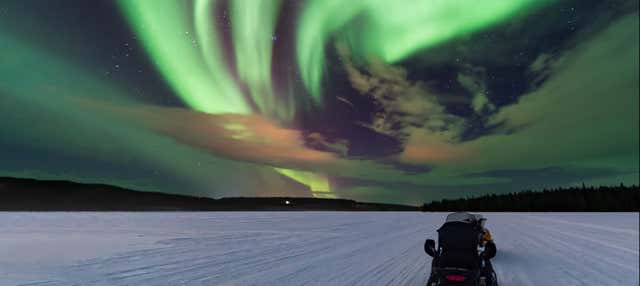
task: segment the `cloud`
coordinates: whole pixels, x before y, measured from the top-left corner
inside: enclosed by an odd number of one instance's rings
[[[415,128],[421,128],[431,134],[441,137],[445,136],[450,141],[456,141],[462,130],[463,118],[447,113],[444,107],[438,101],[438,95],[428,89],[425,84],[419,81],[413,82],[407,79],[407,72],[403,68],[386,64],[377,60],[370,60],[362,70],[351,61],[350,52],[345,44],[336,43],[336,47],[353,88],[365,96],[371,96],[381,109],[374,114],[371,122],[362,124],[380,133],[394,136],[402,142],[406,141]]]
[[[1,100],[0,111],[4,120],[0,121],[0,176],[7,176],[71,180],[79,182],[110,184],[132,189],[211,197],[232,196],[267,196],[271,195],[310,196],[311,192],[307,186],[288,179],[269,167],[226,159],[154,132],[137,118],[114,112],[116,103],[119,108],[137,110],[141,105],[100,101],[93,98],[74,98],[53,92],[31,97],[7,96]],[[185,127],[189,122],[181,122]],[[56,102],[50,102],[53,97]]]
[[[467,65],[465,69],[458,74],[457,79],[458,83],[472,95],[471,106],[477,114],[486,114],[494,111],[496,108],[490,101],[487,96],[488,92],[485,84],[486,73],[485,69],[481,67],[475,67]]]
[[[336,46],[353,87],[364,95],[370,95],[382,108],[375,116],[369,126],[378,132],[395,136],[404,143],[404,150],[395,157],[401,163],[434,166],[435,173],[421,176],[428,183],[436,175],[453,178],[476,168],[487,170],[496,167],[525,166],[545,167],[547,163],[560,162],[547,155],[547,149],[563,150],[552,153],[573,159],[581,157],[569,149],[549,146],[546,142],[532,147],[531,142],[540,141],[543,137],[548,143],[560,138],[555,144],[567,146],[567,142],[579,143],[566,138],[575,131],[585,130],[579,127],[585,115],[594,113],[589,111],[577,112],[570,118],[565,118],[567,111],[575,109],[575,105],[585,101],[572,91],[549,90],[551,86],[566,88],[578,83],[585,85],[580,78],[562,78],[577,74],[587,76],[599,67],[578,67],[582,65],[589,65],[598,59],[588,56],[581,58],[592,42],[580,46],[561,58],[542,53],[529,69],[540,74],[543,69],[546,76],[553,77],[537,90],[525,95],[515,104],[497,111],[486,95],[485,74],[481,67],[468,66],[459,73],[457,79],[460,84],[473,95],[472,106],[477,114],[493,114],[488,119],[488,124],[494,126],[497,134],[482,137],[462,144],[458,139],[465,126],[464,119],[447,113],[437,100],[438,95],[430,91],[420,82],[410,82],[404,69],[372,61],[362,70],[349,60],[349,51],[341,45]],[[603,78],[604,85],[612,85],[610,78]],[[563,123],[573,121],[574,127],[566,126],[561,127]],[[598,96],[594,89],[583,92]],[[547,157],[547,162],[533,163]],[[537,117],[543,119],[543,123],[532,119]],[[511,155],[510,149],[520,153]],[[590,144],[582,144],[592,148],[597,148]],[[559,99],[561,104],[551,103]],[[551,134],[556,138],[544,138]],[[588,158],[589,154],[583,154],[582,158]],[[630,98],[627,93],[620,97]],[[456,167],[458,163],[465,167]],[[528,156],[535,153],[539,156]],[[589,102],[599,102],[595,99]],[[598,108],[594,105],[588,108]],[[433,182],[443,182],[439,179]],[[609,62],[604,65],[612,66]]]
[[[536,90],[522,96],[517,103],[503,108],[489,118],[489,122],[499,127],[496,134],[485,136],[460,144],[460,148],[473,150],[477,156],[471,157],[461,166],[442,166],[450,173],[474,173],[499,169],[534,169],[552,166],[567,167],[581,167],[590,166],[618,168],[622,171],[638,171],[639,138],[638,97],[639,92],[638,73],[638,14],[634,13],[619,20],[570,51],[566,52],[552,64],[549,79]]]
[[[418,165],[422,163],[431,167],[429,172],[402,177],[401,182],[418,186],[451,187],[455,186],[460,189],[470,186],[477,188],[490,187],[494,191],[506,190],[513,191],[520,190],[511,177],[497,175],[496,170],[538,170],[552,167],[567,170],[607,169],[609,174],[633,174],[625,177],[637,184],[639,164],[639,114],[638,51],[638,14],[634,13],[620,19],[571,50],[565,51],[550,64],[549,78],[538,88],[524,95],[515,103],[498,110],[488,118],[488,122],[496,127],[495,133],[464,142],[450,141],[451,135],[439,135],[422,128],[407,128],[408,133],[403,152],[396,157],[399,161]],[[575,172],[571,179],[576,181],[593,178],[591,173]],[[614,180],[620,176],[610,176]],[[610,181],[616,185],[619,181]]]
[[[461,163],[473,153],[470,148],[461,148],[460,144],[455,144],[447,141],[450,136],[433,134],[423,129],[413,128],[409,136],[403,151],[398,157],[400,162],[412,164],[425,164],[456,163]]]
[[[348,140],[342,139],[334,139],[333,142],[329,142],[327,138],[323,135],[317,132],[312,132],[305,137],[306,145],[317,150],[326,151],[338,154],[342,157],[347,157],[349,150],[349,144]]]
[[[529,67],[529,71],[534,74],[547,73],[551,70],[549,70],[550,65],[553,61],[553,58],[551,54],[545,53],[541,53],[541,54],[537,56],[537,57]]]
[[[91,110],[108,113],[142,130],[151,131],[189,147],[194,147],[223,159],[281,168],[315,172],[328,175],[337,174],[356,177],[366,177],[370,174],[382,174],[381,177],[401,175],[403,171],[369,160],[348,159],[343,157],[341,153],[347,152],[348,141],[338,139],[330,141],[321,133],[311,133],[307,135],[301,130],[286,128],[261,115],[219,114],[209,114],[182,108],[141,105],[133,106],[116,106],[106,102],[84,101],[82,106]]]
[[[305,146],[303,134],[299,130],[284,128],[277,123],[261,115],[221,114],[209,114],[181,108],[151,106],[138,107],[140,108],[116,107],[116,113],[122,114],[125,118],[161,134],[168,136],[184,144],[204,149],[218,156],[230,159],[283,167],[292,167],[316,164],[323,165],[338,158],[334,153],[316,150]]]
[[[638,15],[634,14],[624,18],[573,51],[566,54],[553,64],[552,78],[537,90],[520,98],[518,103],[504,108],[489,120],[495,124],[502,123],[505,128],[526,125],[536,125],[535,129],[543,128],[556,131],[561,129],[571,132],[586,130],[588,134],[594,134],[593,126],[603,130],[620,128],[620,124],[637,127],[637,120],[631,120],[638,117],[637,107],[638,97],[631,94],[637,95],[638,55],[637,33]],[[594,123],[590,128],[576,128],[580,124]]]

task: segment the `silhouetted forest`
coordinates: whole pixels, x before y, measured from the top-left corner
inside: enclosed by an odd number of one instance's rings
[[[422,205],[422,211],[515,211],[519,212],[574,211],[640,211],[640,191],[638,186],[621,186],[580,187],[545,189],[541,191],[533,191],[529,190],[521,192],[497,195],[493,194],[477,197],[437,201]]]
[[[419,207],[391,204],[365,203],[344,199],[330,199],[283,197],[243,198],[223,198],[217,199],[160,193],[135,191],[107,185],[91,184],[83,184],[65,181],[42,181],[30,179],[0,178],[0,211],[237,211],[297,211],[320,210],[351,211],[418,211]],[[422,211],[609,211],[640,211],[640,190],[638,186],[620,186],[613,187],[582,187],[547,189],[538,192],[530,191],[498,195],[488,195],[479,197],[437,201],[425,204],[421,207]]]
[[[222,198],[218,199],[152,192],[136,191],[103,184],[85,184],[66,181],[55,181],[0,177],[0,211],[312,211],[418,211],[420,207],[400,205],[358,202],[353,200],[292,197],[254,197]]]

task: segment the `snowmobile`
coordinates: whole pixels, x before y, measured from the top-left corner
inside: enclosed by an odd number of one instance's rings
[[[426,286],[445,286],[449,285],[464,286],[498,286],[497,276],[489,260],[496,255],[496,247],[491,239],[483,241],[488,231],[484,228],[485,218],[479,215],[462,212],[458,212],[448,215],[446,221],[438,230],[438,245],[437,249],[433,239],[426,239],[424,249],[429,256],[433,257],[430,276]]]

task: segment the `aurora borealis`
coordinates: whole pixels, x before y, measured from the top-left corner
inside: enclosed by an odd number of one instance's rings
[[[638,1],[519,0],[515,1],[373,0],[336,1],[332,0],[223,0],[15,1],[0,3],[0,176],[24,177],[106,183],[129,188],[214,197],[233,196],[304,196],[349,198],[366,201],[416,203],[436,199],[580,184],[638,184],[639,158]]]

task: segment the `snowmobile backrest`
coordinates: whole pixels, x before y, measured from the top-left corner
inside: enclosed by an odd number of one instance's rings
[[[438,244],[440,253],[437,264],[440,267],[458,267],[470,269],[476,269],[479,265],[480,261],[480,257],[478,253],[479,231],[478,225],[469,223],[455,221],[453,222],[446,222],[438,231]]]
[[[464,222],[452,221],[454,222],[446,222],[438,231],[438,243],[439,247],[445,250],[476,250],[479,243],[479,238],[480,230],[478,225]]]

